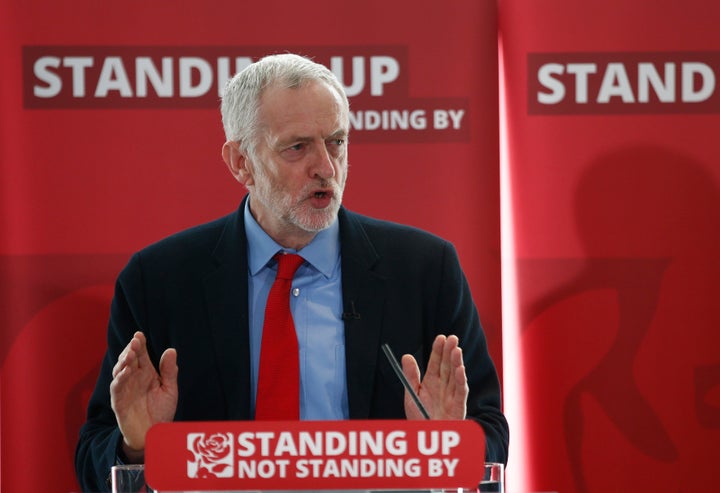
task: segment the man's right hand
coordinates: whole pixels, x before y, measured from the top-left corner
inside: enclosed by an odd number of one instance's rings
[[[124,438],[123,451],[130,462],[142,462],[144,458],[145,436],[152,425],[163,422],[171,422],[175,415],[178,399],[177,374],[178,376],[177,355],[175,349],[169,348],[162,355],[159,366],[160,374],[156,371],[148,355],[145,335],[141,332],[136,332],[132,339],[119,356],[112,373],[113,377],[110,387],[111,405],[114,412],[121,432]]]

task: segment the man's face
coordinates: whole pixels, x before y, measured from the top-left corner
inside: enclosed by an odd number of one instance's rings
[[[319,231],[331,225],[338,213],[347,175],[347,139],[349,123],[347,110],[341,97],[327,84],[316,81],[297,88],[268,87],[260,99],[258,119],[258,138],[254,153],[246,161],[249,177],[246,185],[251,193],[250,206],[255,219],[270,236],[284,246],[298,247],[298,242],[304,245]]]

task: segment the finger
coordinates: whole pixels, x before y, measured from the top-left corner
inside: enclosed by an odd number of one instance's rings
[[[441,371],[441,367],[443,355],[443,349],[445,344],[446,338],[444,335],[438,335],[433,342],[432,349],[426,371],[426,377],[428,374],[439,378]]]
[[[440,381],[444,383],[449,383],[452,379],[453,371],[452,358],[452,354],[455,348],[457,348],[459,342],[457,336],[451,335],[445,339],[445,342],[442,348],[442,358],[440,368]]]
[[[420,393],[420,388],[421,384],[420,379],[420,370],[415,358],[407,354],[402,357],[401,361],[403,373],[405,376],[411,388],[418,394]],[[406,418],[415,420],[422,419],[424,417],[410,393],[406,390],[404,393],[404,406]]]
[[[454,395],[457,389],[457,384],[458,382],[456,376],[458,367],[463,366],[462,349],[456,346],[450,349],[445,360],[447,363],[447,380],[445,380],[446,384],[446,390],[449,395]],[[447,345],[445,346],[450,346],[454,344],[449,337]]]
[[[452,380],[454,384],[454,391],[456,392],[467,386],[467,378],[465,370],[463,354],[461,347],[456,347],[453,351],[451,356],[453,371]]]
[[[137,380],[137,372],[134,372],[131,368],[126,366],[114,377],[110,384],[111,405],[114,411],[116,411],[116,415],[123,410],[123,403],[128,397],[133,395]]]
[[[141,370],[146,373],[148,368],[152,374],[156,374],[155,370],[149,358],[146,346],[146,339],[143,333],[138,331],[134,333],[133,337],[126,347],[121,353],[116,364],[113,369],[112,375],[114,380],[122,377],[120,388],[122,388],[122,382],[128,379],[137,372]]]
[[[151,380],[153,374],[157,375],[153,367],[150,365],[150,372],[140,366],[138,351],[141,347],[141,342],[134,337],[127,346],[128,350],[123,356],[119,357],[118,363],[115,366],[113,373],[113,380],[111,383],[111,390],[115,386],[119,392],[127,391],[132,392],[135,387],[145,385]]]
[[[168,348],[161,356],[159,367],[162,386],[171,389],[177,388],[177,378],[178,374],[177,357],[177,351],[173,348]]]
[[[454,373],[455,393],[456,398],[459,396],[463,398],[463,402],[467,396],[468,392],[468,388],[466,370],[464,364],[456,368]]]
[[[464,364],[463,351],[458,345],[452,349],[450,356],[451,364],[454,369]]]
[[[138,367],[142,368],[147,367],[152,365],[147,348],[147,342],[146,338],[142,332],[136,331],[130,343],[132,352],[134,351],[137,359],[137,363]]]
[[[124,369],[125,365],[125,356],[122,352],[120,356],[119,356],[117,361],[113,367],[112,371],[112,375],[113,379],[117,377],[122,370]]]
[[[407,354],[402,356],[401,362],[403,373],[408,381],[412,389],[417,393],[419,390],[421,382],[420,381],[420,370],[418,365],[415,359],[412,355]]]
[[[442,356],[439,377],[441,382],[447,386],[453,378],[453,372],[454,368],[452,364],[452,353],[458,346],[458,340],[456,336],[452,335],[445,339],[445,342],[442,348]]]
[[[112,373],[114,379],[118,374],[130,363],[134,361],[135,357],[135,351],[133,348],[133,342],[135,339],[135,334],[132,339],[128,343],[123,350],[119,355],[116,363],[113,368]]]
[[[456,419],[465,419],[467,411],[467,400],[469,393],[469,387],[467,383],[467,378],[465,368],[464,366],[460,366],[455,369],[455,394],[453,395],[454,407],[457,411]]]

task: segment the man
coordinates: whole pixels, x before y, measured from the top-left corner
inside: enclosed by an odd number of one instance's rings
[[[231,79],[223,96],[222,113],[227,140],[221,153],[232,175],[249,191],[236,213],[172,236],[135,254],[118,278],[108,331],[108,348],[77,447],[76,468],[82,487],[90,492],[105,489],[108,472],[115,461],[142,462],[147,430],[155,423],[176,420],[248,420],[255,416],[264,309],[277,267],[277,252],[297,253],[305,259],[293,279],[292,309],[300,356],[299,419],[418,419],[422,418],[379,349],[384,342],[402,355],[403,370],[433,419],[475,419],[487,433],[487,460],[506,462],[509,429],[500,409],[499,385],[471,295],[452,245],[420,230],[364,217],[340,207],[347,174],[348,100],[341,85],[329,70],[304,58],[289,54],[266,57]],[[422,377],[418,363],[427,364]]]

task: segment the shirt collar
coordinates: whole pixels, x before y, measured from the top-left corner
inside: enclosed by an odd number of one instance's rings
[[[248,245],[248,267],[252,276],[257,275],[270,261],[274,255],[280,251],[299,254],[313,267],[327,278],[330,278],[339,264],[338,260],[340,252],[339,235],[339,226],[337,216],[329,227],[317,233],[311,242],[299,251],[282,247],[269,236],[260,226],[251,214],[248,199],[245,204],[244,211],[244,218],[245,228]]]

